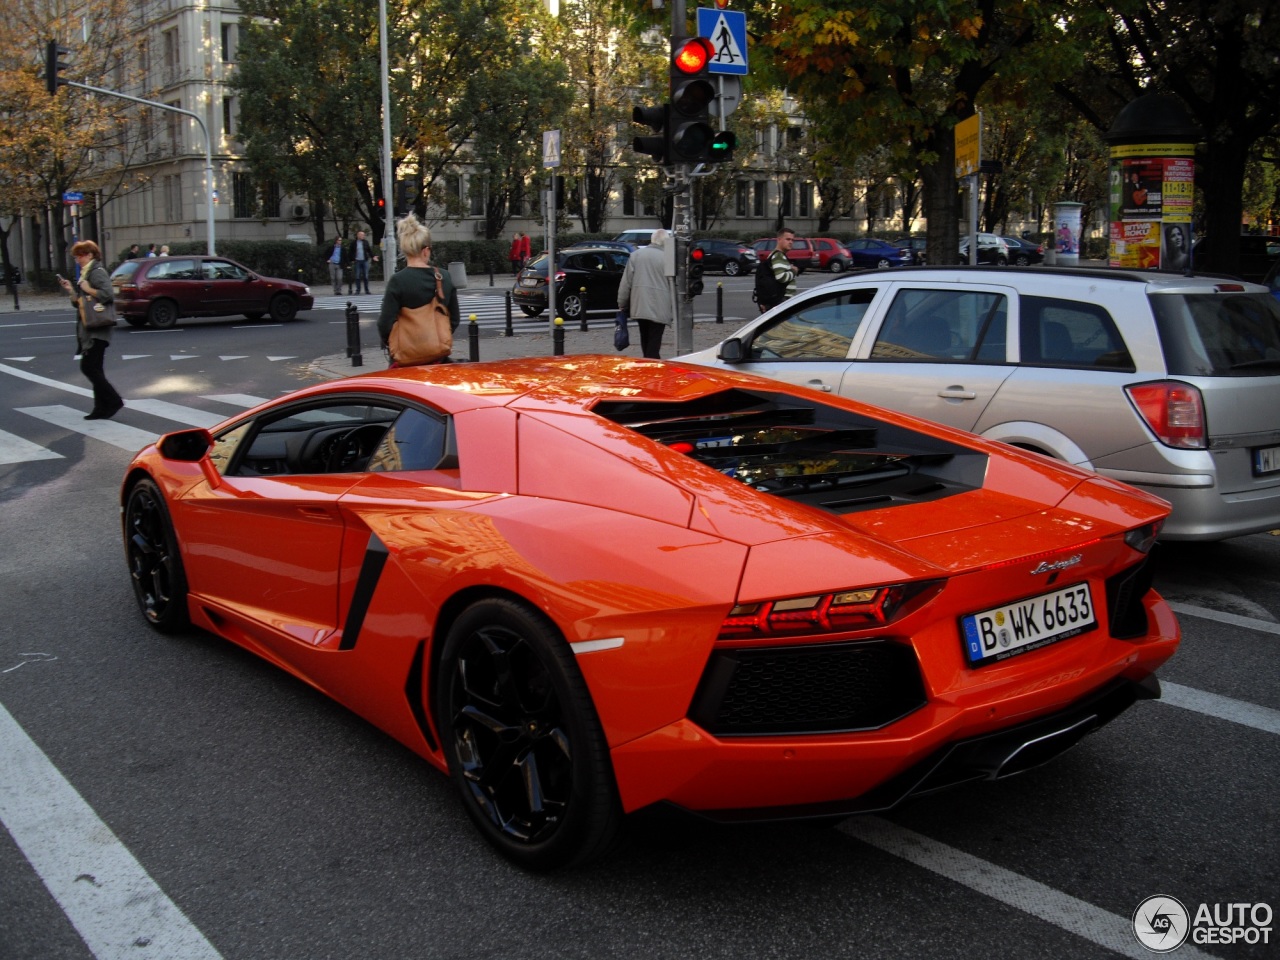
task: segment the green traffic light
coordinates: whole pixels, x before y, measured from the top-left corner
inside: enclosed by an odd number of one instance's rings
[[[714,135],[707,149],[707,159],[711,162],[723,162],[731,159],[736,147],[736,135],[728,131],[722,131]]]

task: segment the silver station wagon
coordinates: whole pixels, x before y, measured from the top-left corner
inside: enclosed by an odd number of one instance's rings
[[[925,267],[847,276],[806,291],[751,322],[717,346],[679,360],[742,370],[883,406],[969,431],[1065,461],[1149,491],[1171,502],[1174,510],[1161,536],[1170,540],[1216,540],[1280,527],[1280,303],[1261,285],[1211,277],[1086,268]]]

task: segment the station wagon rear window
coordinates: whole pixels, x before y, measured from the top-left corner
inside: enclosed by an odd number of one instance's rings
[[[1268,294],[1242,294],[1216,294],[1152,295],[1151,300],[1169,372],[1174,375],[1193,376],[1280,376],[1280,302]]]

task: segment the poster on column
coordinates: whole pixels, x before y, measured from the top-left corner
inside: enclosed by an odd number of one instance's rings
[[[1164,163],[1160,158],[1127,158],[1122,163],[1121,212],[1123,218],[1146,220],[1159,219],[1162,214],[1162,194]]]
[[[1165,222],[1174,221],[1189,223],[1192,218],[1194,191],[1195,162],[1190,158],[1165,158],[1163,162],[1162,195],[1162,216]]]
[[[1114,267],[1137,269],[1155,269],[1161,265],[1161,226],[1159,222],[1149,221],[1145,222],[1115,222],[1111,223],[1110,265]]]

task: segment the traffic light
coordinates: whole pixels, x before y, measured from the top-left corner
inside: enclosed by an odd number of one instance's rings
[[[711,42],[704,37],[678,37],[671,38],[670,95],[670,111],[668,119],[668,147],[667,162],[702,162],[710,159],[709,152],[715,134],[710,124],[710,107],[717,93],[708,73],[714,52]]]
[[[651,156],[660,164],[666,163],[667,145],[668,104],[649,106],[634,106],[632,116],[633,122],[644,124],[654,131],[654,135],[638,136],[633,139],[633,151]]]
[[[736,135],[728,130],[715,133],[709,146],[706,162],[711,163],[721,163],[732,159],[736,144]]]
[[[60,75],[70,65],[62,61],[61,57],[69,54],[69,50],[51,39],[47,41],[45,59],[45,77],[47,90],[51,95],[56,94],[58,87],[68,82]]]
[[[691,298],[700,295],[704,289],[704,283],[703,279],[705,251],[697,246],[691,246],[689,251],[688,280],[688,291],[687,296]]]

